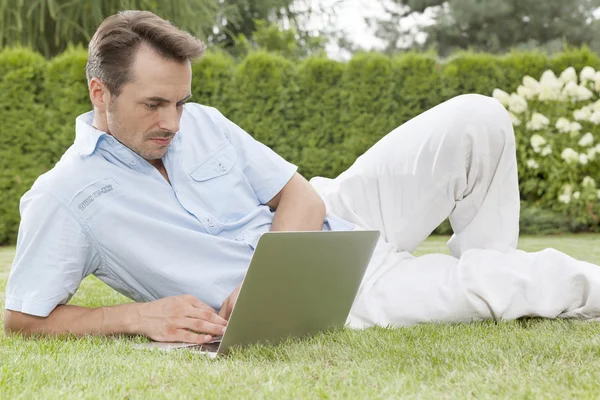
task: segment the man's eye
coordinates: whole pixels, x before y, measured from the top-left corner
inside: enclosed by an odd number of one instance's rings
[[[146,103],[145,106],[148,110],[155,110],[158,106],[159,105],[155,104]]]

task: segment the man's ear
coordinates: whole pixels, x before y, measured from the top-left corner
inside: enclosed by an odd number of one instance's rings
[[[95,109],[101,112],[105,111],[108,105],[107,102],[110,96],[110,92],[104,83],[99,79],[95,77],[90,80],[89,85],[89,91],[90,99]]]

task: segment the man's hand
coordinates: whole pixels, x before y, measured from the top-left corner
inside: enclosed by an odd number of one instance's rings
[[[223,335],[227,321],[218,315],[215,310],[191,295],[182,295],[169,297],[146,303],[139,309],[139,319],[140,323],[138,332],[156,341],[170,342],[205,343],[212,340],[212,336]]]
[[[190,294],[169,297],[146,303],[133,303],[94,308],[93,309],[69,305],[59,305],[45,318],[5,309],[4,320],[5,334],[18,334],[29,336],[36,334],[53,336],[69,334],[79,336],[91,335],[140,334],[157,341],[197,343],[201,344],[210,341],[215,336],[223,334],[227,321],[217,315],[216,311]]]
[[[229,320],[231,314],[234,306],[237,300],[241,286],[240,283],[234,290],[227,298],[223,303],[220,310],[218,315],[226,320]]]

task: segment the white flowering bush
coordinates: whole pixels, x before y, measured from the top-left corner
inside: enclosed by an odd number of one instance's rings
[[[500,89],[495,89],[492,95],[506,107],[514,126],[517,143],[521,197],[526,201],[562,212],[580,222],[599,229],[600,209],[600,71],[596,71],[591,67],[585,67],[579,73],[570,66],[558,76],[548,69],[538,80],[530,76],[525,76],[515,93],[508,93]]]

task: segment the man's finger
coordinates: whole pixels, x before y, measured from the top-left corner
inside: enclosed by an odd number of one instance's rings
[[[169,338],[168,342],[180,342],[202,344],[207,343],[212,340],[212,336],[204,334],[200,334],[183,329],[177,329],[173,335]]]
[[[217,314],[216,311],[206,310],[208,309],[191,308],[193,309],[188,310],[187,317],[195,319],[202,320],[218,325],[225,326],[227,325],[227,321]]]
[[[180,325],[183,328],[191,330],[195,332],[200,332],[214,336],[218,336],[223,335],[225,330],[225,326],[218,324],[211,323],[204,320],[192,318],[183,318]]]
[[[202,302],[197,298],[194,296],[190,295],[185,297],[190,301],[190,303],[193,307],[203,309],[207,309],[212,311],[216,313],[217,312],[213,308],[206,304]]]

